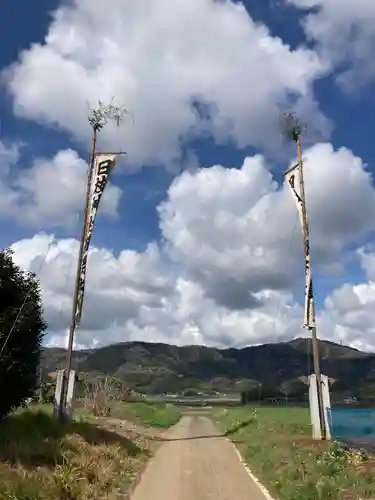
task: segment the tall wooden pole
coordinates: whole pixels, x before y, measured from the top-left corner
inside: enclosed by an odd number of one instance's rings
[[[311,329],[312,336],[313,358],[314,371],[316,378],[320,421],[321,437],[324,441],[326,438],[326,429],[324,408],[320,366],[319,355],[319,348],[317,336],[316,325],[315,298],[313,291],[312,298],[312,306],[313,326]],[[304,181],[303,165],[300,136],[296,140],[297,149],[298,165],[300,184],[300,194],[302,202],[302,221],[305,256],[309,253],[309,226],[306,205]]]
[[[74,295],[72,309],[72,314],[70,327],[67,353],[66,370],[64,374],[61,395],[61,399],[59,407],[59,417],[62,421],[65,418],[64,411],[67,401],[67,392],[70,373],[71,372],[74,336],[76,324],[76,311],[79,293],[80,274],[81,270],[81,264],[87,229],[87,220],[90,198],[90,188],[92,179],[95,156],[97,136],[97,128],[93,126],[92,147],[90,161],[88,168],[85,198],[84,215],[82,234],[80,244],[76,275]]]

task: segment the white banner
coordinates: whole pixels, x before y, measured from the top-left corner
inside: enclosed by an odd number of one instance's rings
[[[311,265],[309,241],[307,240],[304,245],[305,261],[305,273],[306,277],[305,292],[305,303],[304,326],[309,329],[313,328],[315,325],[315,316],[313,306],[313,290],[311,270]],[[303,201],[300,188],[300,172],[297,165],[286,172],[285,177],[296,203],[302,229],[303,230],[304,223],[303,214]]]
[[[116,162],[116,155],[112,154],[98,154],[95,158],[89,194],[89,201],[87,214],[87,218],[84,222],[86,228],[82,257],[80,265],[80,278],[78,288],[78,297],[76,306],[75,321],[75,326],[78,326],[80,322],[82,311],[85,285],[88,255],[94,224],[100,201],[106,186],[108,182],[109,176]]]
[[[307,266],[311,264],[307,264],[307,258],[306,260],[306,274],[305,297],[305,306],[304,323],[304,327],[310,329],[315,327],[315,316],[314,305],[313,288],[311,272],[311,268]]]
[[[285,173],[285,177],[296,203],[298,212],[300,219],[301,227],[303,228],[304,221],[303,220],[303,203],[301,194],[300,189],[300,173],[297,165],[292,168]]]

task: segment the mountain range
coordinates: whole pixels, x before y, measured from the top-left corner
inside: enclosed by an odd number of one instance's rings
[[[75,351],[73,355],[73,368],[89,377],[108,375],[121,380],[130,388],[139,392],[151,394],[166,392],[182,392],[190,390],[213,393],[248,391],[260,386],[276,392],[282,387],[297,380],[306,383],[308,374],[313,371],[311,339],[299,338],[289,342],[267,344],[239,349],[222,349],[200,346],[177,346],[158,343],[134,342],[120,343],[95,349]],[[326,341],[319,341],[319,348],[321,372],[329,377],[332,383],[332,390],[351,396],[361,394],[371,398],[373,391],[375,401],[375,354],[362,352],[353,348]],[[42,348],[41,367],[45,378],[52,378],[57,370],[65,366],[67,350],[59,348]]]

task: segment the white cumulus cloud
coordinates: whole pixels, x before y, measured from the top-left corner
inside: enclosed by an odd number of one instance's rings
[[[87,164],[75,151],[68,149],[59,151],[53,158],[35,158],[27,168],[19,168],[17,164],[19,157],[15,149],[7,148],[8,154],[0,158],[1,165],[0,182],[0,217],[7,218],[12,218],[22,224],[36,228],[57,227],[72,227],[75,223],[82,210],[82,202],[86,184]],[[118,205],[122,192],[120,188],[109,183],[104,194],[99,213],[108,216],[116,216]],[[2,146],[0,142],[0,155]]]
[[[240,148],[249,145],[268,150],[280,147],[279,110],[293,102],[296,109],[310,118],[311,128],[324,135],[328,130],[327,121],[320,113],[313,97],[311,87],[314,80],[322,75],[326,69],[314,52],[303,48],[292,50],[279,39],[271,36],[266,26],[254,22],[242,4],[230,1],[198,0],[155,0],[151,3],[146,0],[117,1],[76,0],[57,8],[43,44],[35,44],[21,53],[19,60],[6,71],[5,78],[17,115],[56,125],[69,132],[81,141],[87,141],[89,133],[86,103],[96,104],[97,99],[108,100],[115,96],[116,102],[127,107],[135,117],[134,125],[129,117],[118,136],[111,126],[103,133],[102,140],[108,147],[127,148],[129,162],[136,165],[159,163],[172,164],[180,159],[182,145],[186,139],[209,134],[218,142],[234,141]],[[203,113],[198,111],[196,102],[203,106]]]
[[[352,89],[374,80],[375,76],[375,68],[373,62],[373,56],[375,44],[375,3],[370,0],[358,0],[354,1],[338,0],[285,0],[289,3],[307,11],[303,22],[307,36],[316,41],[317,47],[322,57],[339,70],[338,82],[345,87]]]
[[[260,155],[246,158],[241,168],[225,169],[219,165],[181,174],[171,185],[166,199],[159,208],[160,222],[163,238],[160,244],[151,242],[143,252],[124,249],[118,255],[104,248],[92,247],[89,260],[87,288],[82,325],[77,332],[77,343],[81,346],[92,346],[133,339],[183,344],[195,343],[222,346],[241,346],[301,336],[303,312],[295,297],[303,290],[303,268],[302,238],[293,198],[285,186],[278,186],[268,169],[264,159]],[[361,160],[345,149],[334,150],[330,144],[322,143],[305,151],[306,183],[313,240],[312,251],[315,272],[342,272],[335,264],[349,243],[368,231],[374,218],[375,196],[371,178]],[[74,271],[78,243],[71,239],[59,239],[47,234],[38,234],[32,238],[19,241],[13,245],[16,262],[24,268],[34,271],[41,280],[51,342],[64,344],[69,323]],[[341,311],[359,308],[359,292],[365,285],[356,288],[349,285],[332,293],[319,316],[320,332],[327,337],[369,346],[371,342],[364,332],[361,336],[358,319],[348,317]],[[359,256],[367,270],[375,268],[373,261],[362,252]],[[353,324],[357,325],[355,336],[350,333]]]
[[[161,259],[160,250],[155,244],[151,244],[143,253],[125,250],[117,257],[107,250],[92,247],[89,259],[83,323],[77,331],[77,346],[87,347],[130,340],[160,341],[175,344],[200,344],[224,346],[257,343],[277,337],[291,336],[293,327],[298,328],[299,308],[289,293],[279,295],[271,292],[263,292],[263,310],[253,313],[249,311],[235,311],[219,306],[211,299],[206,296],[201,285],[176,275]],[[14,243],[11,247],[15,253],[15,262],[23,268],[35,272],[42,284],[46,318],[49,324],[47,342],[65,346],[71,313],[71,304],[78,243],[71,239],[57,240],[54,236],[42,234]],[[287,314],[284,308],[288,305]]]
[[[195,279],[204,284],[209,294],[215,297],[217,301],[235,308],[258,306],[254,294],[264,289],[283,290],[292,286],[298,275],[302,278],[302,238],[294,202],[287,186],[278,187],[261,155],[246,159],[241,169],[228,169],[220,166],[184,173],[173,182],[168,192],[168,198],[159,208],[161,227],[170,255],[179,262],[183,262],[185,270]],[[336,270],[344,247],[348,242],[353,241],[372,227],[375,211],[375,194],[371,177],[360,159],[344,148],[335,151],[329,143],[321,143],[305,151],[305,169],[306,193],[310,218],[313,263],[324,267],[325,272]]]
[[[331,295],[326,298],[325,305],[326,310],[322,316],[323,324],[327,335],[335,340],[341,341],[345,344],[350,344],[360,349],[374,351],[375,349],[375,344],[374,340],[375,336],[374,311],[375,305],[375,254],[373,249],[358,249],[361,265],[365,273],[365,279],[362,283],[352,284],[347,283],[336,289]]]

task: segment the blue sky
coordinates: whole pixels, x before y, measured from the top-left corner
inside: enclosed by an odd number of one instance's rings
[[[214,279],[208,283],[204,270],[172,256],[170,263],[167,248],[177,246],[162,229],[157,207],[167,198],[169,186],[187,168],[194,174],[198,166],[208,168],[216,164],[228,168],[241,168],[246,156],[261,154],[277,182],[282,180],[281,172],[293,158],[294,150],[285,144],[277,151],[265,147],[254,144],[250,141],[244,146],[238,138],[234,141],[212,131],[207,134],[194,134],[192,139],[182,136],[187,161],[173,161],[173,167],[162,159],[163,166],[154,166],[145,154],[131,152],[129,164],[117,169],[112,182],[123,191],[115,215],[98,219],[93,242],[94,247],[111,250],[116,258],[124,249],[138,253],[146,252],[150,242],[158,242],[162,250],[161,260],[173,269],[183,269],[184,279],[200,283],[207,295],[216,300],[211,291],[212,283],[223,283]],[[306,149],[316,142],[330,142],[334,151],[344,147],[350,150],[373,175],[375,166],[375,156],[372,137],[375,126],[374,99],[375,79],[363,78],[363,71],[358,73],[357,85],[342,86],[336,80],[345,68],[356,71],[357,61],[340,59],[333,51],[329,36],[321,40],[306,35],[307,30],[302,23],[308,11],[297,8],[303,1],[250,0],[242,2],[251,20],[268,27],[270,38],[278,37],[290,52],[302,47],[315,52],[330,69],[305,79],[321,116],[328,120],[332,129],[331,135],[326,129],[318,138],[312,134],[306,138]],[[79,126],[70,128],[56,115],[31,103],[25,100],[27,87],[51,77],[46,73],[33,74],[34,81],[26,82],[22,90],[12,91],[8,76],[4,76],[0,94],[1,139],[4,145],[22,144],[18,160],[11,166],[11,175],[21,178],[34,162],[52,157],[62,150],[73,149],[79,157],[87,160],[89,152]],[[29,50],[32,44],[46,45],[45,38],[50,29],[52,12],[63,7],[57,0],[43,0],[35,3],[27,2],[21,6],[19,0],[1,2],[0,15],[5,27],[4,41],[0,48],[0,68],[5,69],[20,59],[20,52]],[[355,253],[358,247],[372,242],[371,226],[366,222],[363,230],[342,240],[339,258],[349,262],[339,271],[327,271],[327,267],[318,263],[315,270],[318,307],[324,312],[324,299],[345,284],[365,282],[369,278]],[[44,227],[41,219],[36,226],[2,214],[1,245],[7,246],[19,241],[32,238],[43,229],[58,240],[79,235],[79,223],[65,225],[50,223]],[[312,13],[321,12],[333,36],[343,25],[336,26],[330,10],[333,0],[317,0],[309,3],[318,7]],[[254,69],[254,78],[243,92],[242,99],[246,102],[253,91],[252,85],[261,85]],[[289,286],[295,298],[301,301],[303,288],[300,280],[298,284]],[[313,110],[306,115],[311,121],[311,129],[319,122],[318,112]],[[369,39],[372,43],[375,38],[369,37],[366,24],[361,47]],[[197,330],[203,327],[195,317],[189,319]],[[347,14],[346,26],[358,22]],[[221,111],[220,99],[212,98],[217,110]],[[138,128],[139,118],[135,110],[134,129]],[[59,85],[58,78],[55,74],[50,86]],[[97,3],[92,2],[90,13],[92,17]],[[47,119],[41,121],[39,112],[46,113]],[[127,148],[128,136],[124,136],[123,147]],[[126,18],[126,7],[118,16]],[[87,32],[81,35],[88,44]],[[332,197],[340,197],[340,192],[333,192]],[[300,73],[296,67],[296,80]],[[311,227],[312,234],[319,231]],[[31,267],[32,260],[24,264]]]

